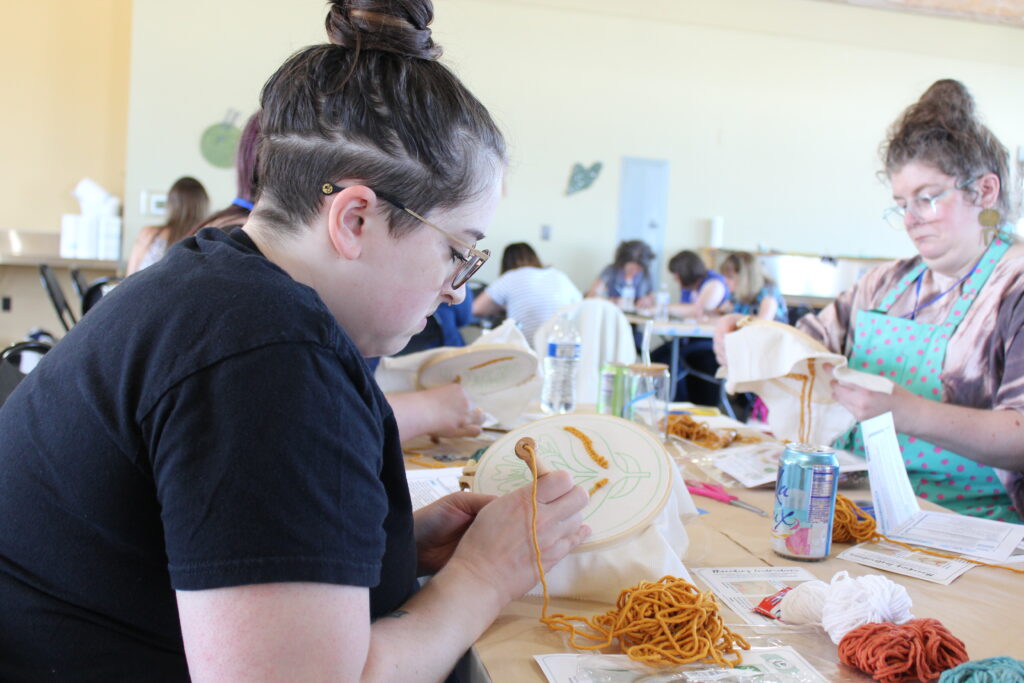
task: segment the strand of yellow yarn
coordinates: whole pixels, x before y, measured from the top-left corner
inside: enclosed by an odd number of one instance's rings
[[[1017,573],[1024,574],[1024,569],[989,563],[967,557],[933,551],[901,542],[890,538],[878,532],[875,520],[849,498],[841,494],[837,494],[832,540],[836,542],[850,542],[883,541],[897,545],[906,549],[942,558],[962,560],[978,565],[1004,569]]]
[[[586,451],[593,461],[606,470],[609,466],[607,459],[597,453],[593,446],[592,441],[589,437],[577,428],[566,425],[563,429],[578,438],[583,444]]]
[[[592,618],[559,614],[548,615],[549,596],[537,535],[537,469],[535,448],[525,444],[522,449],[529,453],[532,478],[532,538],[538,572],[543,591],[543,606],[540,621],[553,630],[566,632],[573,647],[584,650],[598,650],[609,646],[617,638],[624,652],[632,659],[653,664],[682,664],[709,659],[726,668],[742,663],[742,656],[737,648],[750,649],[747,641],[727,628],[718,613],[718,604],[711,592],[703,593],[683,579],[666,576],[655,582],[644,582],[620,592],[615,609]],[[578,630],[572,622],[581,622],[590,632]],[[592,643],[582,643],[579,639],[586,639]]]

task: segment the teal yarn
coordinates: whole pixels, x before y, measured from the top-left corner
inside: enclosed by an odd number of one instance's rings
[[[1010,657],[1002,656],[967,662],[942,673],[938,683],[1024,683],[1024,661],[1016,660]]]

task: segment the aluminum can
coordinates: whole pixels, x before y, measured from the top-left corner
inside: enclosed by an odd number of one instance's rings
[[[775,495],[774,512],[772,522],[772,549],[779,555],[793,559],[816,561],[826,559],[830,553],[839,469],[835,451],[831,448],[799,443],[789,443],[780,456]]]
[[[601,414],[607,414],[619,417],[624,417],[629,398],[629,379],[628,366],[622,363],[608,362],[601,367],[597,407],[597,412]]]

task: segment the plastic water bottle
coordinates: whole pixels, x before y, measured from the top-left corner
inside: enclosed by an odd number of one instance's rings
[[[670,292],[667,285],[663,282],[655,296],[655,300],[654,319],[658,321],[665,321],[669,319]]]
[[[630,313],[635,310],[635,287],[631,284],[624,284],[620,290],[619,305],[620,309],[625,312]]]
[[[568,413],[574,410],[576,403],[576,379],[579,365],[581,341],[580,335],[573,321],[566,314],[562,314],[554,321],[547,340],[547,351],[543,361],[543,383],[541,401],[542,410],[548,414]]]

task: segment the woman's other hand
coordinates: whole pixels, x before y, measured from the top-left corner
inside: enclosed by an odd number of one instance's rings
[[[738,321],[745,316],[739,314],[728,314],[716,319],[713,341],[714,352],[719,365],[726,366],[726,355],[724,343],[724,336],[729,333],[736,330]]]

